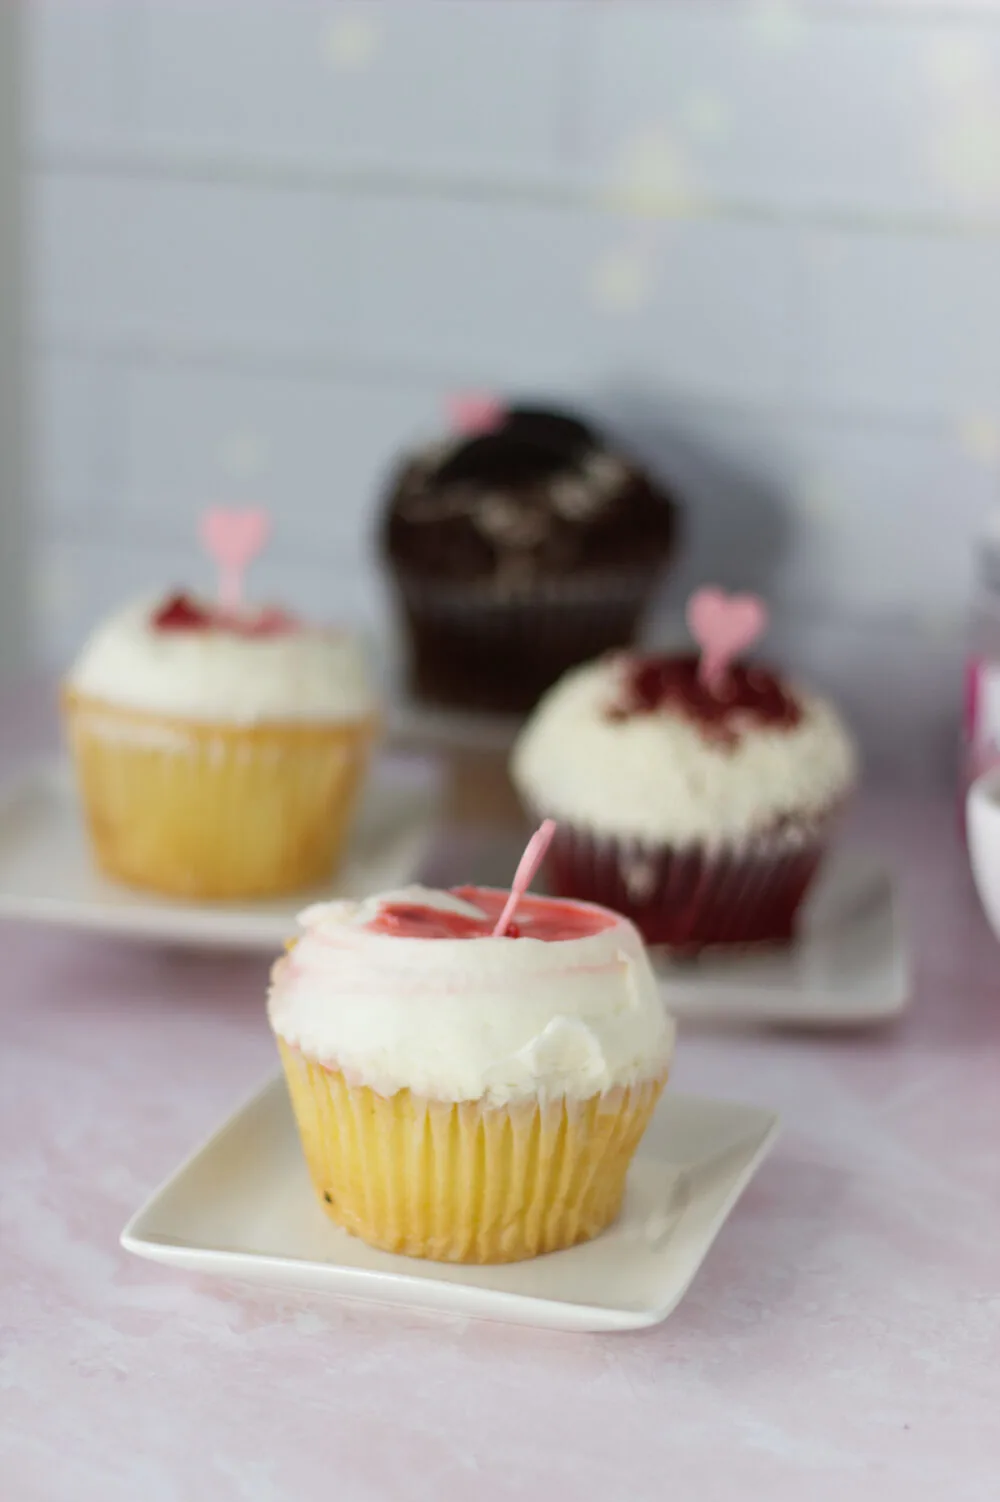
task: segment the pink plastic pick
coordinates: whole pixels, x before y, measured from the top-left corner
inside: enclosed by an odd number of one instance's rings
[[[513,919],[517,906],[528,889],[543,861],[556,829],[555,821],[547,818],[529,841],[518,865],[511,887],[511,891],[500,917],[493,931],[493,937],[503,937]]]
[[[203,546],[216,563],[219,573],[218,591],[220,604],[224,610],[238,611],[243,601],[243,576],[248,565],[264,546],[269,532],[269,518],[264,510],[253,508],[240,510],[217,507],[206,511],[200,520],[199,533]]]
[[[459,392],[448,395],[446,405],[449,421],[454,430],[469,437],[492,432],[502,425],[505,415],[504,405],[495,397],[487,393]]]
[[[750,594],[728,595],[718,587],[706,587],[696,592],[688,602],[686,617],[691,633],[701,650],[699,678],[714,693],[724,684],[730,662],[742,651],[754,642],[767,626],[768,610],[762,599]]]

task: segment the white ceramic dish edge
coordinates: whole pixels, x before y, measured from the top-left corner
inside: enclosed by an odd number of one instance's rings
[[[421,1264],[421,1276],[406,1273],[407,1258],[380,1258],[393,1264],[389,1271],[350,1266],[335,1262],[199,1245],[148,1228],[183,1190],[184,1181],[247,1127],[247,1118],[273,1110],[275,1094],[283,1096],[284,1082],[278,1075],[255,1092],[154,1191],[126,1225],[120,1237],[122,1248],[133,1254],[177,1269],[225,1277],[231,1280],[324,1294],[365,1302],[563,1330],[611,1332],[643,1328],[661,1323],[678,1305],[731,1212],[775,1142],[781,1128],[777,1116],[764,1110],[674,1095],[670,1103],[743,1114],[748,1117],[745,1155],[732,1175],[704,1233],[698,1255],[685,1278],[675,1286],[670,1298],[654,1306],[637,1304],[634,1308],[568,1301],[461,1283],[462,1269],[448,1268],[438,1279],[435,1264]],[[578,1255],[584,1248],[538,1260],[543,1263]],[[516,1264],[518,1272],[538,1264]]]

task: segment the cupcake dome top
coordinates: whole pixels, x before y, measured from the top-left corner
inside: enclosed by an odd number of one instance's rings
[[[492,928],[508,894],[475,888],[440,891],[413,887],[355,902],[333,902],[314,906],[301,914],[302,935],[274,968],[268,1012],[275,1032],[287,1043],[385,1096],[405,1088],[424,1098],[449,1101],[582,1098],[658,1076],[669,1061],[674,1035],[638,932],[625,918],[593,905],[527,897],[517,911],[517,937],[492,938]]]
[[[178,593],[132,603],[96,627],[67,676],[69,689],[89,699],[145,713],[178,716],[206,723],[253,724],[275,721],[319,722],[344,721],[366,717],[375,709],[375,697],[361,645],[349,633],[306,625],[278,610],[264,609],[228,613],[191,595]]]
[[[829,701],[792,685],[764,667],[734,663],[724,686],[714,693],[699,681],[696,658],[690,654],[644,655],[621,652],[572,670],[544,697],[517,740],[512,759],[513,778],[526,802],[548,815],[596,833],[671,844],[727,844],[775,829],[783,823],[820,817],[847,793],[856,777],[856,757],[851,737]]]
[[[672,496],[580,419],[557,411],[523,407],[508,410],[493,431],[428,447],[406,460],[391,482],[383,524],[383,546],[396,567],[428,579],[453,583],[488,582],[513,593],[554,578],[627,569],[655,570],[670,554],[675,543],[676,509]]]

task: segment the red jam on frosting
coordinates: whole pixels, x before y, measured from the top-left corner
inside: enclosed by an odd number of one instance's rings
[[[727,740],[733,737],[734,729],[754,725],[791,729],[800,722],[802,710],[797,700],[774,673],[756,664],[733,663],[728,666],[723,684],[710,688],[700,679],[696,654],[629,657],[620,698],[607,712],[610,719],[621,720],[662,710],[680,712],[707,731]]]
[[[507,893],[468,887],[452,888],[452,895],[481,909],[485,916],[476,918],[423,905],[401,902],[384,904],[367,928],[370,932],[408,938],[445,939],[483,938],[491,935],[505,905]],[[603,931],[615,923],[614,915],[554,899],[539,898],[525,895],[518,904],[516,921],[508,926],[506,937],[535,939],[550,942],[578,939]]]
[[[298,629],[298,623],[293,617],[278,609],[266,608],[252,613],[238,614],[216,607],[204,605],[182,592],[175,592],[152,616],[154,630],[166,632],[188,632],[227,631],[237,635],[252,637],[264,637],[290,633]]]

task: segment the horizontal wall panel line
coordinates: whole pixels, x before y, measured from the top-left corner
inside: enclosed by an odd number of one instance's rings
[[[441,367],[377,363],[351,351],[334,354],[295,353],[258,345],[208,345],[153,332],[148,337],[98,338],[53,334],[37,337],[33,342],[34,351],[41,356],[66,356],[92,358],[125,365],[165,370],[216,370],[241,376],[265,378],[273,376],[320,381],[375,381],[387,385],[448,385],[450,381],[465,388],[470,382],[470,370],[442,371]]]
[[[307,382],[365,382],[404,387],[493,389],[497,383],[488,370],[373,361],[362,353],[343,349],[339,354],[294,353],[258,345],[207,345],[154,332],[145,338],[78,336],[56,333],[35,336],[30,347],[35,357],[85,358],[119,366],[178,372],[214,371],[244,377],[264,379],[279,377]],[[661,390],[655,393],[665,411],[675,411],[680,418],[702,414],[719,417],[780,419],[784,424],[818,423],[830,428],[874,430],[901,435],[949,435],[961,438],[970,417],[964,408],[904,412],[875,405],[852,407],[815,401],[735,399],[697,395],[678,389],[672,398]],[[575,389],[568,399],[586,406],[586,396]]]
[[[504,175],[475,176],[445,169],[433,173],[410,165],[346,164],[176,151],[57,147],[30,150],[26,166],[40,175],[146,184],[166,182],[293,192],[327,190],[343,198],[368,198],[532,206],[572,210],[589,209],[651,221],[673,222],[696,221],[825,228],[871,236],[909,234],[951,239],[1000,237],[1000,212],[972,213],[950,208],[939,212],[877,211],[860,206],[816,204],[777,199],[665,194],[644,187],[638,207],[628,190],[600,180],[577,176],[572,169],[536,180]]]
[[[981,27],[997,20],[997,0],[795,0],[785,6],[794,21],[823,24],[849,17],[851,21],[884,23],[887,19],[897,20],[901,25],[921,26],[938,21]],[[645,3],[680,12],[739,14],[748,10],[760,10],[762,0],[645,0]]]
[[[785,0],[778,18],[789,17],[795,24],[832,23],[847,18],[862,25],[868,21],[880,24],[892,19],[902,26],[920,27],[937,21],[981,28],[998,22],[997,0]],[[705,14],[730,14],[735,18],[748,11],[761,11],[763,0],[632,0],[633,5],[645,5],[669,12]],[[596,7],[602,0],[584,0],[584,10],[588,4]]]

